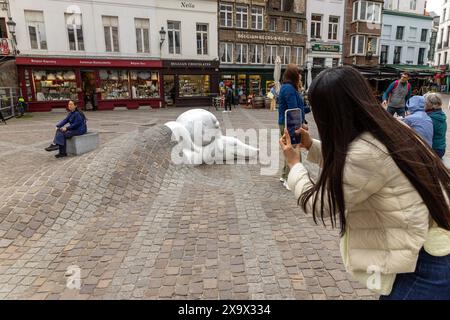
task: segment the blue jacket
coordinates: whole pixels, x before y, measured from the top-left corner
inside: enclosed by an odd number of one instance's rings
[[[294,109],[298,108],[302,110],[302,116],[305,120],[305,107],[303,98],[300,94],[291,83],[286,83],[281,86],[280,92],[278,98],[278,114],[279,112],[278,123],[280,125],[285,125],[285,111],[289,109]]]
[[[87,131],[86,119],[85,118],[81,113],[77,111],[73,111],[68,114],[65,119],[60,122],[56,125],[59,128],[64,127],[68,122],[69,124],[68,128],[67,126],[67,131],[71,131],[77,135],[81,135],[86,133]]]
[[[408,109],[411,114],[405,117],[404,122],[417,132],[431,147],[433,143],[433,135],[434,131],[433,126],[433,122],[424,110],[425,106],[425,100],[423,96],[414,96],[407,102]]]

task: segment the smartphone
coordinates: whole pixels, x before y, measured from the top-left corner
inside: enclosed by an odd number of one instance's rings
[[[301,128],[303,121],[302,113],[301,109],[289,109],[285,111],[285,127],[288,131],[291,140],[291,144],[294,145],[300,144],[301,142],[300,128]]]

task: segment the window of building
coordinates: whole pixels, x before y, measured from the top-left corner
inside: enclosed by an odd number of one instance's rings
[[[209,96],[210,92],[210,80],[209,75],[179,75],[179,97],[205,97]]]
[[[301,33],[299,34],[303,33],[303,21],[298,19],[296,21],[296,33]]]
[[[422,29],[421,34],[421,42],[426,42],[427,40],[428,33],[428,29]]]
[[[288,12],[292,10],[293,1],[291,0],[281,0],[281,11]]]
[[[276,32],[277,19],[275,18],[270,18],[269,25],[269,31],[274,32]]]
[[[351,54],[354,55],[361,55],[365,53],[364,49],[365,47],[365,37],[361,35],[355,35],[357,36],[352,36],[351,41]]]
[[[283,32],[290,32],[290,29],[291,21],[286,19],[284,20],[283,21]]]
[[[181,54],[181,22],[177,21],[168,21],[168,29],[167,27],[169,52],[171,54]]]
[[[303,47],[294,47],[294,59],[295,57],[294,63],[298,65],[298,66],[302,66],[303,64]]]
[[[250,63],[255,64],[260,64],[262,63],[263,51],[263,45],[251,44],[250,43],[249,50],[249,59]]]
[[[267,45],[266,48],[267,64],[275,64],[275,62],[277,54],[277,46],[273,45]]]
[[[82,18],[81,14],[65,13],[65,18],[68,35],[69,45],[69,49],[73,51],[84,51],[83,29],[82,28]]]
[[[322,16],[320,15],[313,14],[311,18],[311,38],[314,39],[321,39],[321,32]]]
[[[76,77],[75,70],[35,70],[33,72],[33,77],[37,101],[69,100],[77,101],[78,99]]]
[[[383,25],[382,30],[382,37],[386,39],[390,39],[392,34],[392,25]]]
[[[368,37],[367,42],[367,53],[371,53],[373,55],[378,55],[378,42],[379,38],[375,37]]]
[[[338,67],[340,63],[340,59],[338,58],[332,58],[332,67]]]
[[[6,24],[5,18],[1,18],[0,16],[0,38],[8,38],[8,34]]]
[[[237,6],[236,9],[236,27],[239,28],[247,29],[248,27],[248,7],[246,6]]]
[[[409,39],[411,40],[415,40],[417,37],[417,28],[415,27],[410,27],[409,30]]]
[[[329,19],[328,38],[330,40],[337,40],[338,36],[339,21],[339,17],[334,16],[330,16]]]
[[[417,4],[417,0],[410,0],[410,10],[416,10]]]
[[[252,22],[252,29],[261,30],[263,30],[264,8],[262,7],[252,7],[252,18],[251,16]]]
[[[354,21],[358,20],[363,21],[377,23],[381,23],[381,14],[382,4],[369,1],[355,1],[353,5],[353,19]]]
[[[31,11],[25,10],[25,18],[27,26],[29,36],[30,40],[31,49],[47,50],[47,45],[46,34],[45,29],[44,16],[42,11]]]
[[[236,63],[240,63],[244,64],[248,63],[248,44],[242,44],[238,43],[237,45],[236,43]]]
[[[104,31],[105,43],[106,51],[109,52],[119,52],[119,46],[118,21],[118,17],[108,16],[102,16],[103,25]]]
[[[385,9],[387,9],[392,10],[393,8],[393,0],[385,0]]]
[[[136,38],[137,52],[140,53],[149,53],[150,51],[150,42],[149,37],[150,23],[149,19],[145,19],[135,18],[135,28]]]
[[[415,59],[414,60],[414,56],[415,48],[413,47],[407,47],[406,57],[405,62],[407,64],[413,64]]]
[[[446,65],[447,63],[448,53],[447,50],[444,54],[444,63],[442,64]]]
[[[315,57],[313,59],[313,66],[316,67],[323,67],[321,68],[325,67],[325,58],[321,58]]]
[[[388,62],[388,58],[389,46],[385,45],[382,45],[381,48],[380,60],[380,64],[387,64]]]
[[[281,63],[285,65],[289,64],[291,59],[291,48],[288,46],[281,46],[280,49],[281,59]]]
[[[396,40],[403,40],[404,28],[403,26],[397,26],[396,36]]]
[[[232,63],[233,57],[233,44],[231,43],[225,42],[221,42],[219,48],[220,61],[223,63]]]
[[[208,53],[208,24],[202,23],[197,23],[196,27],[197,35],[196,33],[197,43],[197,54],[200,55],[207,55]]]
[[[446,19],[446,13],[447,11],[445,7],[443,10],[442,18],[442,22],[444,22]]]
[[[440,65],[441,59],[441,54],[440,53],[438,54],[437,65]]]
[[[233,18],[232,20],[233,12],[233,7],[232,5],[224,4],[220,4],[220,10],[219,14],[220,20],[220,26],[223,27],[232,27],[233,25]]]
[[[396,64],[400,64],[401,60],[401,56],[402,48],[401,46],[396,46],[394,50],[394,56],[393,63]]]
[[[424,48],[419,48],[418,61],[418,65],[424,65],[425,51],[427,50]]]

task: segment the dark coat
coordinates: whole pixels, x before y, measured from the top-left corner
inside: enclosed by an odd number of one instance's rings
[[[64,120],[63,120],[56,125],[59,129],[60,128],[64,127],[68,122],[69,124],[68,128],[67,126],[67,131],[72,132],[74,136],[75,135],[81,135],[86,133],[87,131],[86,118],[79,111],[75,110],[75,111],[69,113]]]

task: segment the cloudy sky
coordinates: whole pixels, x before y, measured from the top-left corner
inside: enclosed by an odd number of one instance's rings
[[[427,10],[429,11],[433,11],[439,14],[440,12],[440,6],[441,0],[428,0],[427,6]]]

